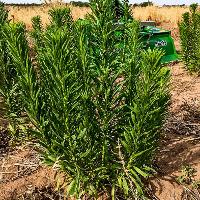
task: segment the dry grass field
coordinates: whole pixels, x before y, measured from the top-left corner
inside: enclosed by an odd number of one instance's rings
[[[46,4],[39,6],[7,6],[7,8],[9,11],[9,18],[15,21],[15,22],[22,21],[25,23],[28,29],[31,28],[31,20],[33,17],[38,15],[41,16],[43,24],[48,24],[49,20],[48,12],[51,8],[58,7],[62,7],[67,5],[51,4],[48,5]],[[86,7],[74,7],[69,5],[69,6],[71,9],[73,17],[75,20],[79,18],[84,18],[87,13],[90,12],[90,9]]]
[[[168,23],[173,28],[177,28],[177,24],[181,19],[182,14],[189,9],[186,7],[162,7],[150,6],[148,7],[144,7],[146,8],[140,7],[132,8],[132,12],[135,18],[139,20],[152,20],[156,21],[158,25],[160,25]],[[43,24],[47,24],[49,20],[48,17],[48,10],[56,6],[67,6],[65,5],[43,5],[39,6],[7,6],[8,10],[10,11],[9,14],[9,18],[15,21],[22,21],[26,24],[28,28],[31,28],[31,20],[33,16],[39,15],[43,18],[42,19]],[[69,5],[72,11],[72,14],[74,19],[83,18],[89,11],[90,13],[90,9],[85,7],[74,7]]]
[[[175,39],[175,44],[178,50],[180,50],[179,39],[178,23],[181,19],[183,13],[189,10],[189,8],[187,7],[166,7],[150,6],[148,7],[138,7],[132,8],[132,12],[134,17],[139,20],[143,21],[148,20],[152,20],[156,22],[158,26],[171,31],[172,35]],[[34,16],[39,15],[41,16],[44,25],[48,24],[49,20],[48,15],[48,10],[49,10],[53,7],[60,7],[67,6],[71,7],[72,15],[75,20],[79,18],[84,18],[86,14],[90,12],[90,8],[84,7],[76,7],[69,5],[63,4],[65,5],[59,4],[45,4],[47,5],[35,6],[6,6],[9,11],[9,18],[14,21],[16,22],[23,21],[26,25],[27,29],[31,30],[31,20]]]
[[[133,8],[133,14],[136,19],[141,20],[152,20],[156,22],[158,23],[156,24],[169,23],[174,28],[176,28],[178,23],[181,19],[183,13],[189,10],[189,8],[187,7],[162,7],[151,6],[147,7],[137,7]]]

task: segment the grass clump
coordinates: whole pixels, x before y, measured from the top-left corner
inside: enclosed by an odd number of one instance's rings
[[[35,52],[35,63],[30,55],[30,48],[27,41],[27,33],[23,24],[15,24],[9,23],[4,26],[4,34],[9,56],[12,60],[17,74],[16,79],[19,86],[22,101],[21,109],[25,111],[32,125],[31,133],[41,146],[44,161],[49,165],[53,166],[67,175],[62,186],[66,189],[66,196],[72,196],[79,199],[85,196],[97,198],[101,191],[108,193],[112,199],[143,199],[145,195],[143,180],[147,178],[153,173],[152,164],[153,157],[158,145],[159,133],[166,113],[169,97],[168,85],[169,81],[169,70],[160,64],[163,53],[158,50],[143,51],[139,42],[139,24],[135,21],[124,21],[124,35],[116,38],[113,23],[116,19],[113,11],[113,0],[102,1],[90,0],[92,12],[85,23],[74,22],[68,9],[50,10],[51,23],[47,28],[43,28],[39,17],[33,18],[33,25],[34,29],[31,34],[34,40]]]

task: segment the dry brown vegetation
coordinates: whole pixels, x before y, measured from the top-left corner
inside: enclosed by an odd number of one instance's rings
[[[132,8],[132,12],[134,17],[139,20],[143,21],[148,20],[152,20],[156,22],[157,24],[165,29],[172,31],[172,35],[176,40],[175,44],[179,51],[179,48],[180,50],[179,43],[178,22],[180,21],[183,13],[189,10],[189,8],[187,7],[164,7],[150,6],[148,7],[138,7]],[[25,23],[28,29],[31,29],[31,20],[34,16],[39,15],[41,16],[42,22],[44,25],[49,23],[48,14],[48,10],[49,10],[53,7],[60,7],[67,6],[71,7],[72,15],[75,20],[79,18],[83,18],[87,15],[86,14],[90,12],[90,8],[86,7],[75,7],[70,5],[62,4],[43,4],[45,5],[38,6],[32,5],[34,6],[6,6],[9,11],[9,18],[14,21],[17,22],[21,21]]]
[[[187,7],[162,7],[151,6],[147,7],[137,7],[133,8],[133,14],[136,19],[141,20],[152,20],[157,22],[157,24],[169,23],[173,28],[177,28],[177,25],[178,23],[181,19],[183,13],[189,10],[189,8]]]
[[[7,8],[9,11],[9,18],[14,21],[17,22],[21,21],[25,23],[27,27],[27,28],[31,28],[31,20],[33,17],[38,15],[41,16],[42,22],[44,25],[49,23],[48,12],[51,8],[56,7],[62,7],[67,5],[55,4],[48,4],[50,5],[44,4],[44,5],[38,6],[7,6]],[[74,7],[69,5],[70,9],[71,7],[72,15],[75,20],[79,18],[84,18],[87,13],[90,12],[90,9],[85,7],[79,8],[81,7]]]
[[[157,22],[157,24],[161,25],[164,24],[169,23],[171,28],[177,28],[177,24],[181,19],[182,14],[190,8],[186,7],[164,7],[151,6],[147,7],[138,7],[132,8],[132,12],[135,18],[139,20],[153,20]],[[41,15],[43,24],[47,24],[49,20],[48,19],[48,10],[56,6],[67,6],[59,4],[61,5],[50,4],[52,5],[31,6],[8,6],[9,11],[9,18],[15,21],[22,21],[28,26],[26,27],[31,27],[31,18],[37,15]],[[71,8],[73,17],[74,19],[83,18],[89,11],[90,13],[90,9],[86,7],[75,7],[68,5]]]

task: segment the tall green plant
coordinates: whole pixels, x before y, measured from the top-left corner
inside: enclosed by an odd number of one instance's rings
[[[7,12],[3,3],[0,3],[0,47],[0,59],[1,65],[0,72],[1,80],[0,78],[1,83],[0,86],[1,91],[1,95],[3,95],[6,102],[7,108],[8,106],[9,115],[14,112],[15,114],[16,110],[17,112],[16,107],[13,107],[15,102],[15,96],[16,82],[15,78],[16,74],[14,69],[12,67],[12,62],[11,62],[7,52],[7,49],[5,43],[5,39],[3,35],[3,28],[6,23],[8,23],[8,12]]]
[[[36,43],[35,47],[37,46],[41,46],[42,44],[42,36],[43,28],[41,18],[40,16],[36,16],[32,18],[32,26],[33,30],[31,31],[31,35],[34,40],[35,44]]]
[[[182,51],[182,57],[186,67],[189,71],[199,72],[200,68],[200,48],[199,50],[200,42],[200,14],[198,11],[198,4],[192,4],[190,7],[190,12],[187,12],[183,14],[183,19],[181,23],[179,25],[180,34]]]
[[[20,91],[18,82],[17,77],[17,73],[13,60],[8,51],[7,43],[6,39],[3,34],[5,26],[9,23],[8,16],[8,12],[5,8],[4,4],[0,2],[0,93],[4,100],[7,112],[7,116],[6,116],[9,122],[9,127],[10,131],[14,137],[12,138],[15,139],[17,138],[15,136],[19,137],[18,124],[22,123],[21,118],[23,110],[21,98],[21,91]]]
[[[6,24],[4,28],[4,36],[6,39],[6,44],[8,49],[8,53],[10,57],[12,60],[14,68],[16,72],[16,78],[18,86],[20,90],[20,94],[21,98],[19,99],[23,98],[23,101],[21,105],[22,109],[23,109],[31,120],[34,125],[37,125],[37,121],[36,117],[38,113],[39,102],[38,98],[39,99],[38,95],[40,91],[38,87],[38,83],[36,73],[33,67],[30,56],[29,55],[29,50],[28,43],[26,39],[26,34],[25,25],[21,23],[14,24],[10,23],[11,24]]]
[[[72,21],[70,13],[64,9],[51,10],[51,24],[45,29],[41,27],[41,23],[38,17],[33,19],[34,29],[32,33],[35,43],[36,63],[31,61],[30,50],[26,37],[26,31],[23,24],[8,24],[3,28],[9,55],[12,59],[23,102],[22,107],[34,126],[31,132],[41,146],[43,158],[46,163],[62,171],[67,175],[63,187],[67,188],[66,195],[81,198],[85,196],[97,197],[99,192],[103,191],[109,193],[111,198],[115,200],[118,196],[125,199],[144,198],[144,190],[143,179],[147,178],[152,172],[151,164],[159,139],[159,131],[162,125],[167,108],[169,97],[168,87],[169,71],[159,63],[163,53],[157,50],[142,51],[139,42],[139,24],[133,20],[130,24],[126,19],[123,37],[116,39],[113,23],[115,18],[112,8],[114,4],[113,0],[100,1],[92,0],[91,5],[92,13],[88,18],[86,23],[77,23]]]
[[[149,50],[146,52],[142,52],[141,56],[141,60],[138,71],[134,66],[134,72],[131,65],[127,74],[131,79],[127,83],[130,89],[126,95],[131,95],[131,98],[126,98],[130,101],[127,102],[127,119],[121,141],[119,143],[119,158],[122,164],[122,169],[118,179],[119,185],[124,191],[126,195],[132,194],[132,195],[136,194],[141,198],[144,194],[142,180],[148,177],[154,171],[151,167],[152,162],[158,143],[160,137],[159,133],[165,116],[169,98],[168,84],[169,78],[169,70],[159,64],[162,56],[163,56],[162,52]],[[137,192],[135,191],[135,187],[137,188]],[[127,189],[126,185],[130,186]],[[131,80],[132,76],[133,80]]]
[[[60,28],[64,26],[70,26],[72,22],[72,18],[71,13],[69,8],[60,8],[56,9],[51,9],[49,12],[50,20],[51,22],[50,27],[58,27]]]

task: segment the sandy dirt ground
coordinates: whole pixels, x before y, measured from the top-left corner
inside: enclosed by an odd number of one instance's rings
[[[184,194],[187,190],[187,189],[191,187],[192,183],[197,183],[200,179],[200,102],[200,77],[193,75],[192,76],[186,72],[181,64],[178,64],[171,67],[172,77],[171,90],[172,88],[172,97],[170,109],[169,113],[169,117],[164,128],[164,132],[163,137],[161,142],[156,161],[159,171],[157,178],[153,178],[150,182],[151,188],[156,197],[161,200],[178,200],[185,199]],[[189,166],[194,172],[193,176],[188,184],[178,184],[177,178],[186,174],[181,170],[185,166]],[[199,191],[193,191],[198,198],[195,199],[200,199]]]

